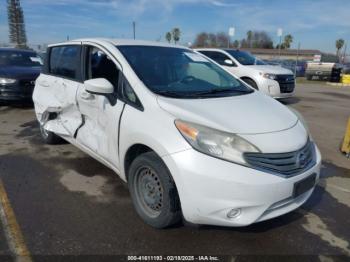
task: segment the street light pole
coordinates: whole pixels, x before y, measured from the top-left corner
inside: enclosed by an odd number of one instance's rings
[[[279,60],[281,60],[281,48],[282,36],[280,36],[279,47]]]
[[[228,42],[228,48],[230,48],[230,38],[234,36],[235,34],[235,28],[234,27],[230,27],[229,30],[228,35],[228,39],[227,44]]]
[[[133,35],[134,41],[136,38],[136,31],[135,33],[136,29],[136,24],[134,20],[132,24],[133,24]]]

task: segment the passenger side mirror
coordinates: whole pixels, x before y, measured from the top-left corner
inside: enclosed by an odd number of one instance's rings
[[[114,92],[114,88],[113,86],[107,79],[103,78],[95,78],[97,79],[92,79],[84,81],[85,90],[90,93],[98,95],[108,95],[113,93]]]
[[[225,59],[224,61],[225,65],[233,66],[234,65],[232,60],[228,59]]]

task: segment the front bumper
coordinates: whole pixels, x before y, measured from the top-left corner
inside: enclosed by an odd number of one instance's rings
[[[32,96],[34,88],[34,84],[26,84],[26,82],[18,81],[20,82],[10,85],[0,85],[0,100],[7,101],[28,101],[32,100]]]
[[[245,226],[257,222],[276,217],[289,212],[297,208],[305,202],[310,196],[314,188],[313,188],[296,198],[292,197],[295,183],[315,173],[316,173],[318,182],[320,172],[321,156],[318,149],[316,147],[316,163],[313,167],[301,174],[290,178],[285,178],[261,171],[211,157],[191,149],[163,157],[163,161],[165,162],[173,176],[179,193],[184,218],[191,223],[200,224],[207,224],[225,226]],[[230,210],[239,208],[241,211],[240,215],[233,219],[228,218],[227,214]]]
[[[295,94],[295,84],[292,92],[285,92],[278,81],[273,80],[264,78],[263,78],[260,80],[259,89],[272,97],[276,99],[279,99],[293,97]]]

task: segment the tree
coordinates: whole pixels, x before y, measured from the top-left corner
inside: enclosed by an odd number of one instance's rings
[[[247,41],[250,49],[252,47],[252,43],[253,33],[250,29],[247,33]]]
[[[343,47],[345,43],[346,42],[342,39],[340,39],[336,40],[336,43],[335,43],[337,51],[336,53],[338,58],[339,57],[339,53],[340,51]]]
[[[20,4],[20,0],[7,0],[8,7],[7,8],[8,12],[9,34],[9,39],[11,43],[15,44],[16,47],[21,48],[27,48],[27,41],[25,27],[23,12],[22,8]]]
[[[172,31],[172,36],[175,43],[175,44],[180,40],[181,32],[179,28],[174,28]]]
[[[217,35],[213,33],[209,33],[208,35],[208,39],[207,42],[208,46],[213,47],[217,47]]]
[[[284,42],[281,47],[282,48],[286,49],[290,48],[291,44],[293,41],[293,36],[290,34],[286,35],[284,38]]]
[[[199,47],[206,47],[208,43],[208,33],[204,32],[202,32],[198,34],[197,35],[194,41],[194,46]]]
[[[266,48],[270,49],[273,48],[273,42],[270,36],[264,31],[253,31],[249,30],[247,33],[247,37],[246,38],[241,40],[241,47],[244,48]]]
[[[229,38],[227,34],[223,32],[220,32],[216,34],[217,43],[217,47],[224,48],[226,48],[228,46]]]
[[[194,41],[194,45],[192,46],[201,47],[217,47],[226,48],[228,44],[228,37],[226,33],[222,32],[216,33],[212,33],[202,32],[198,34],[197,35]]]
[[[236,40],[233,42],[233,47],[235,48],[239,48],[240,43],[238,42],[240,41]]]
[[[273,47],[273,42],[270,36],[267,32],[263,31],[256,31],[258,32],[254,32],[253,37],[254,42],[253,45],[254,48],[259,48],[272,49]]]
[[[169,43],[170,43],[172,39],[172,36],[171,32],[167,32],[165,36],[165,37],[168,42]]]

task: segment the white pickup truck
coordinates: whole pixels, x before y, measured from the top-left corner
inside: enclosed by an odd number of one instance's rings
[[[248,53],[249,52],[233,49],[200,48],[195,50],[203,54],[218,63],[237,77],[238,77],[254,88],[264,92],[274,98],[285,98],[293,96],[295,92],[295,77],[292,71],[278,66],[267,65],[267,64]]]

